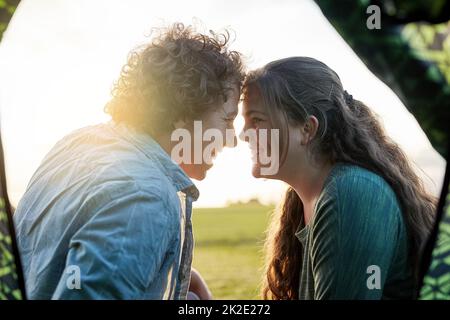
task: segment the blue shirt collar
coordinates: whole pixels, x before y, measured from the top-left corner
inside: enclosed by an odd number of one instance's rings
[[[173,161],[167,153],[149,134],[139,131],[124,123],[117,123],[112,120],[109,123],[113,129],[119,133],[121,137],[126,139],[144,153],[148,157],[157,161],[165,174],[176,188],[179,191],[181,191],[188,195],[195,201],[199,198],[199,191],[195,185],[178,164]]]

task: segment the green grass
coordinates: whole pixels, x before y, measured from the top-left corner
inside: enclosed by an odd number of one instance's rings
[[[269,218],[273,207],[264,206],[257,204],[245,204],[243,205],[234,205],[224,208],[194,209],[193,219],[195,243],[193,266],[200,272],[205,279],[215,299],[260,299],[259,290],[262,277],[263,258],[262,245]]]

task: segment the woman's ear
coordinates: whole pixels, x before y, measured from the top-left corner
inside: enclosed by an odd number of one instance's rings
[[[303,125],[301,129],[302,136],[301,143],[302,145],[306,145],[312,141],[316,135],[318,130],[319,124],[318,119],[314,116],[308,116],[308,117]]]

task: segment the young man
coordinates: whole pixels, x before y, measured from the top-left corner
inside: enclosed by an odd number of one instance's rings
[[[233,129],[243,76],[243,67],[239,53],[228,50],[228,36],[217,34],[205,35],[181,24],[176,24],[169,28],[161,30],[149,45],[140,48],[131,54],[113,90],[113,96],[105,109],[112,117],[111,122],[77,130],[59,141],[45,158],[33,176],[14,216],[16,225],[19,247],[22,256],[27,290],[30,299],[185,299],[189,286],[193,246],[191,220],[192,202],[198,198],[199,192],[189,178],[203,179],[211,165],[207,162],[191,161],[194,155],[183,154],[184,162],[177,163],[170,157],[175,143],[171,137],[175,129],[182,129],[196,136],[194,120],[201,120],[202,130],[215,129],[224,134],[227,129]]]

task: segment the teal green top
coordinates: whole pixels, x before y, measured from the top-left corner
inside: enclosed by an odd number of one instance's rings
[[[407,234],[400,207],[395,194],[392,189],[383,178],[372,172],[357,166],[340,163],[334,166],[325,182],[323,190],[316,204],[313,217],[307,226],[300,225],[296,235],[302,245],[302,265],[300,273],[299,298],[303,300],[318,299],[411,299],[413,295],[413,284],[412,269],[409,262]]]

